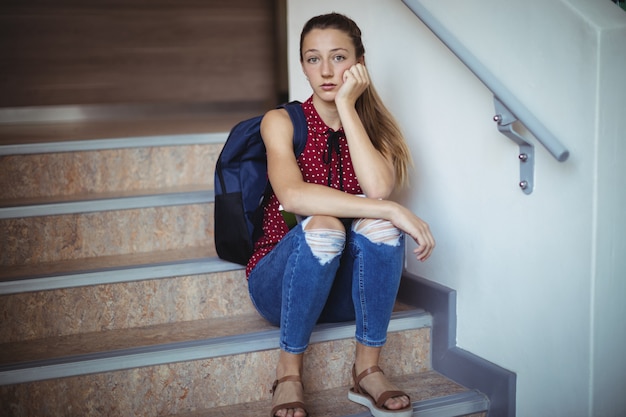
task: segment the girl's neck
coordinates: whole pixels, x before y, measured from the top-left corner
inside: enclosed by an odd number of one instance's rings
[[[335,131],[339,130],[341,127],[341,121],[338,112],[337,108],[334,102],[329,102],[322,100],[319,97],[315,96],[313,98],[313,104],[317,112],[321,118],[324,123],[329,127]]]

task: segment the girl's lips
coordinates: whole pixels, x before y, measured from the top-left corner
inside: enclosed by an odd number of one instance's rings
[[[325,84],[321,85],[321,87],[323,90],[328,91],[334,89],[336,85],[334,84]]]

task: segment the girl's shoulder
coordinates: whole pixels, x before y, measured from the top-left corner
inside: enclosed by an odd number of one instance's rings
[[[264,115],[261,124],[261,130],[267,129],[282,128],[287,124],[291,125],[291,121],[288,112],[282,108],[278,108],[267,111]]]

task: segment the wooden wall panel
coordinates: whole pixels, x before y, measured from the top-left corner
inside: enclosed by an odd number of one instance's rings
[[[275,1],[269,0],[97,0],[82,1],[61,0],[3,0],[0,11],[0,107],[43,105],[163,102],[275,101],[276,93],[276,64]]]

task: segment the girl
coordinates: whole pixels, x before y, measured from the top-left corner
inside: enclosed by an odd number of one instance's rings
[[[380,351],[386,340],[386,332],[396,298],[402,271],[405,232],[419,245],[414,252],[418,260],[424,261],[430,256],[435,244],[427,224],[404,207],[388,199],[396,184],[405,182],[410,157],[402,134],[371,85],[365,62],[360,30],[352,20],[342,15],[333,13],[312,18],[303,28],[300,43],[301,66],[313,90],[311,97],[302,104],[308,127],[307,143],[301,155],[294,156],[292,122],[284,109],[268,111],[261,123],[261,132],[267,150],[268,174],[273,193],[264,207],[263,230],[247,267],[249,291],[254,305],[263,317],[280,328],[280,353],[274,385],[271,416],[288,417],[304,417],[308,415],[303,400],[302,374],[303,356],[315,323],[356,320],[356,349],[353,370],[354,387],[348,393],[351,400],[368,407],[375,416],[407,417],[413,415],[410,398],[391,384],[378,367]],[[293,213],[303,220],[289,230],[286,213]]]

